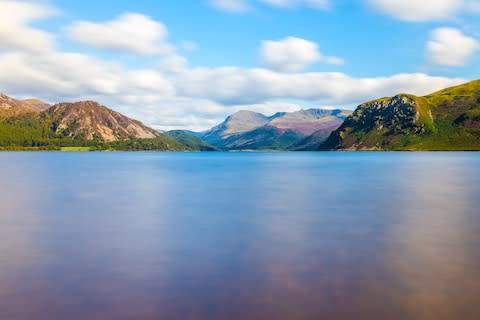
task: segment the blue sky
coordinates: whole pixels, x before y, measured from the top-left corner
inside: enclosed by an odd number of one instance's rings
[[[275,0],[89,1],[48,0],[31,2],[0,0],[0,68],[5,71],[0,76],[0,90],[17,98],[35,96],[51,102],[93,99],[160,129],[183,128],[204,130],[236,110],[246,109],[267,113],[310,107],[327,107],[352,108],[365,100],[406,91],[422,94],[478,77],[480,70],[480,1],[474,0],[336,0]]]

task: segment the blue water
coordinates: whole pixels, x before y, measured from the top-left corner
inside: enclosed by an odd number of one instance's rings
[[[463,319],[480,319],[480,153],[79,153],[0,153],[0,319],[10,320],[95,319]]]

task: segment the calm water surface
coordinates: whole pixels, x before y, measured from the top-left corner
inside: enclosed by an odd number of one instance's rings
[[[480,319],[480,153],[318,153],[226,154],[222,153],[182,154],[147,153],[0,153],[0,320],[103,319],[300,319]]]

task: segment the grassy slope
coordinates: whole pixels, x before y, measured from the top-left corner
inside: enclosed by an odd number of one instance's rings
[[[425,103],[431,111],[433,118],[433,129],[430,134],[410,138],[406,149],[413,150],[480,150],[480,126],[477,127],[468,124],[468,119],[472,123],[477,123],[480,125],[480,81],[476,80],[462,85],[449,88],[434,93],[424,97]]]

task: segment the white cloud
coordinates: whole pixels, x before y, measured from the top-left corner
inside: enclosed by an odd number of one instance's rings
[[[175,90],[169,80],[161,73],[147,69],[131,70],[125,68],[118,64],[104,61],[82,54],[52,51],[44,55],[16,52],[0,56],[0,89],[12,94],[20,93],[45,97],[56,102],[60,99],[83,99],[94,96],[110,97],[110,101],[114,100],[116,96],[130,93],[139,95],[148,94],[154,91],[160,95],[175,95]]]
[[[182,56],[178,55],[172,55],[163,59],[158,65],[158,69],[161,71],[171,73],[177,73],[185,70],[187,66],[188,62],[187,59]]]
[[[438,28],[432,32],[430,41],[427,44],[427,52],[429,60],[432,64],[451,66],[462,66],[468,63],[469,60],[478,49],[480,49],[480,42],[474,38],[464,35],[460,30],[452,28]]]
[[[385,0],[367,0],[373,8],[383,13],[394,17],[401,20],[410,21],[422,21],[446,19],[454,17],[459,11],[465,7],[466,0]]]
[[[169,54],[174,51],[173,47],[165,42],[168,35],[167,29],[163,24],[144,15],[133,13],[126,13],[118,17],[114,20],[103,23],[96,23],[85,21],[78,21],[66,28],[67,34],[74,40],[80,43],[90,46],[115,52],[123,52],[134,53],[142,55],[148,55]]]
[[[444,77],[435,77],[420,73],[404,74],[399,74],[387,77],[361,78],[352,77],[342,73],[315,72],[305,73],[280,73],[275,71],[263,69],[245,69],[229,67],[221,68],[202,68],[190,69],[172,79],[178,95],[212,100],[225,105],[248,104],[255,104],[276,99],[297,99],[321,102],[322,104],[339,105],[351,105],[381,96],[389,96],[401,92],[407,92],[419,95],[423,95],[448,86],[461,83],[464,79],[452,79]]]
[[[288,37],[278,41],[263,41],[260,52],[263,63],[270,68],[278,71],[291,72],[300,71],[313,64],[319,62],[323,62],[329,64],[343,64],[343,60],[336,57],[327,57],[322,55],[317,44],[313,42],[304,39],[293,37]]]
[[[291,112],[299,110],[303,108],[297,103],[287,102],[272,100],[265,102],[247,105],[249,110],[254,110],[265,115],[269,116],[274,114],[278,112]],[[245,105],[232,106],[232,111],[234,112],[247,109]]]
[[[251,8],[247,1],[248,0],[210,0],[210,4],[214,7],[219,9],[222,10],[234,13],[242,13],[247,12],[251,10]]]
[[[52,35],[29,26],[29,23],[38,20],[43,19],[56,14],[56,10],[50,7],[27,2],[9,1],[0,1],[0,50],[4,50],[8,51],[17,49],[22,50],[38,52],[50,49],[53,47],[54,40]]]

